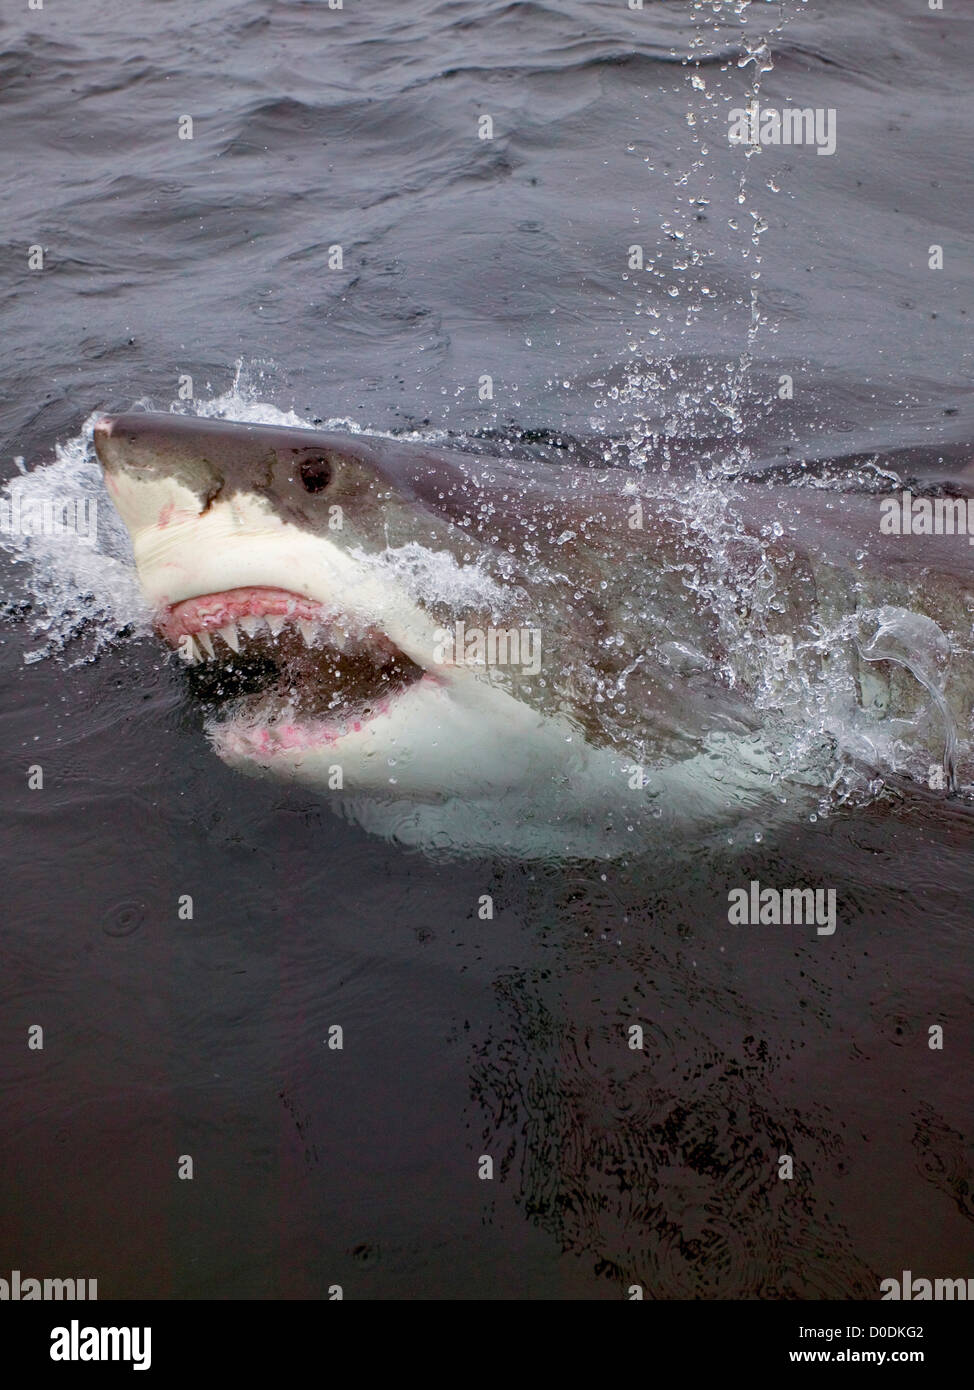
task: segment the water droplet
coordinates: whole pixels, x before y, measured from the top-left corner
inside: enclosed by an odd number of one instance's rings
[[[106,935],[118,938],[131,936],[139,929],[145,920],[146,908],[143,903],[133,900],[127,900],[115,905],[106,916],[102,929]]]

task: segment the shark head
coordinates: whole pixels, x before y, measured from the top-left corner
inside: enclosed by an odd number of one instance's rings
[[[241,771],[290,779],[335,792],[359,819],[370,822],[381,805],[401,824],[421,806],[479,806],[492,825],[519,796],[538,815],[539,796],[548,788],[556,821],[568,787],[577,796],[622,774],[623,760],[597,741],[567,694],[576,653],[599,640],[584,629],[602,621],[586,594],[599,589],[595,567],[569,562],[561,536],[572,527],[565,512],[520,463],[369,436],[145,413],[102,419],[93,435],[109,494],[131,535],[138,574],[160,635],[184,661],[190,683],[208,711],[208,732],[217,755]]]

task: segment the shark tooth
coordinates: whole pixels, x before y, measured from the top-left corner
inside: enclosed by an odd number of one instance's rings
[[[239,625],[249,638],[253,638],[257,633],[261,626],[261,619],[256,616],[245,616],[239,619]]]
[[[314,644],[315,630],[313,622],[301,620],[297,625],[304,641],[305,645],[310,647]]]
[[[196,635],[196,641],[201,649],[209,659],[213,659],[215,655],[213,644],[209,633],[201,630]]]
[[[275,637],[279,635],[286,621],[284,615],[268,615],[266,620],[271,633]]]
[[[240,649],[239,639],[235,623],[232,623],[218,630],[218,634],[224,641],[235,653],[239,653]]]

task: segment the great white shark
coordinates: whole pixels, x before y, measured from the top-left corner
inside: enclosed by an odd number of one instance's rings
[[[719,484],[614,466],[582,467],[484,455],[387,437],[243,423],[164,413],[132,413],[101,419],[93,435],[109,493],[131,536],[138,575],[161,637],[178,653],[205,708],[212,747],[234,769],[307,783],[368,829],[426,849],[601,857],[675,847],[682,837],[747,828],[817,804],[849,769],[906,772],[947,796],[972,780],[974,549],[966,535],[884,535],[878,496],[766,482]]]

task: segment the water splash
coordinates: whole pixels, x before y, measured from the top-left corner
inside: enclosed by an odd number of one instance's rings
[[[511,592],[486,573],[479,563],[461,566],[453,555],[445,551],[434,551],[416,541],[402,546],[387,549],[377,555],[355,548],[349,551],[353,558],[365,565],[384,572],[391,572],[413,598],[426,603],[447,602],[459,607],[477,607],[485,605],[501,613],[510,602]]]
[[[871,635],[860,640],[860,650],[865,659],[872,662],[889,661],[902,666],[926,689],[943,722],[945,743],[944,752],[944,772],[950,791],[958,790],[957,766],[958,746],[957,726],[945,695],[946,677],[951,658],[951,643],[942,629],[929,617],[900,607],[886,605],[877,609],[864,611],[860,616],[863,632],[873,629]]]
[[[147,633],[150,618],[136,579],[130,540],[107,495],[90,437],[98,413],[90,415],[77,436],[56,447],[54,460],[20,473],[0,488],[3,504],[17,514],[38,514],[62,504],[67,497],[81,500],[95,520],[91,535],[85,538],[70,530],[57,534],[0,533],[0,545],[12,561],[0,580],[0,610],[8,620],[24,620],[34,644],[24,657],[28,664],[72,647],[75,659],[90,660],[122,634]]]

